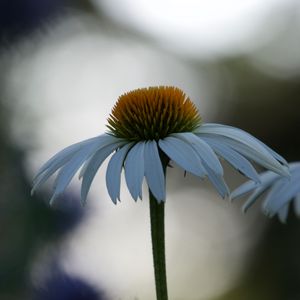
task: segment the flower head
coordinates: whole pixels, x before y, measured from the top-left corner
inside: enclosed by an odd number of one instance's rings
[[[249,181],[243,184],[232,192],[232,199],[238,198],[250,192],[251,194],[243,206],[243,211],[245,212],[257,201],[260,196],[268,191],[267,195],[263,203],[263,211],[267,216],[272,217],[277,214],[281,222],[285,222],[287,218],[288,213],[291,202],[294,200],[294,204],[296,215],[300,217],[300,162],[289,163],[291,177],[289,178],[282,177],[272,172],[268,171],[261,174],[260,177],[261,184],[257,184],[253,181]]]
[[[151,87],[136,90],[123,94],[116,103],[108,120],[109,125],[107,125],[113,135],[130,141],[153,140],[157,140],[162,139],[173,133],[184,132],[192,132],[200,125],[201,119],[194,104],[180,89],[173,87]]]
[[[142,183],[145,178],[152,193],[158,202],[165,201],[165,169],[170,159],[185,170],[201,178],[208,177],[221,196],[225,197],[229,195],[229,190],[223,178],[223,169],[218,157],[225,159],[236,169],[255,182],[259,182],[259,176],[249,160],[253,161],[270,170],[282,175],[288,174],[285,160],[264,144],[246,132],[233,127],[216,124],[202,124],[197,108],[185,94],[177,88],[171,87],[150,87],[129,92],[121,96],[114,107],[108,121],[109,132],[67,147],[58,153],[42,166],[34,180],[33,191],[46,181],[49,177],[59,170],[54,185],[54,190],[51,202],[64,191],[77,171],[81,168],[79,176],[82,180],[81,198],[84,203],[96,173],[105,159],[111,154],[106,173],[106,183],[109,195],[115,204],[120,197],[120,181],[122,169],[124,169],[127,186],[134,199],[142,198]]]

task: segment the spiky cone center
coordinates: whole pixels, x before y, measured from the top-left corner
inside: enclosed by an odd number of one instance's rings
[[[114,136],[132,141],[155,140],[162,139],[172,133],[187,132],[191,132],[201,125],[201,118],[196,107],[192,101],[187,97],[183,91],[175,87],[167,87],[162,86],[158,87],[152,87],[139,89],[131,91],[120,96],[111,113],[108,119],[108,127],[110,131]]]

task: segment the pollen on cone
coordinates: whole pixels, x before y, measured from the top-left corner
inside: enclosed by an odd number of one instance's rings
[[[152,87],[134,90],[120,96],[112,111],[108,120],[108,127],[112,134],[118,137],[136,141],[145,140],[157,140],[165,137],[172,133],[185,132],[190,132],[196,129],[201,124],[201,118],[196,107],[192,101],[187,97],[183,91],[175,87],[167,87],[161,86],[159,87]]]

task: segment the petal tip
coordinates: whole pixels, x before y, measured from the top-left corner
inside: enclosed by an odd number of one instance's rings
[[[54,205],[56,200],[59,195],[54,193],[51,198],[49,202],[49,204],[52,208]]]
[[[241,208],[243,214],[246,214],[248,210],[248,207],[244,206],[242,206],[242,210]]]

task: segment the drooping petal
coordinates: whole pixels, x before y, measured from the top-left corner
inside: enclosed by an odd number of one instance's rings
[[[262,185],[255,189],[255,190],[250,196],[244,204],[243,203],[242,209],[243,213],[246,213],[248,209],[252,206],[261,195],[267,190],[269,186],[267,185]]]
[[[233,198],[239,197],[248,192],[252,191],[252,193],[243,206],[244,211],[248,209],[258,198],[262,193],[269,189],[262,206],[263,211],[267,216],[272,217],[277,214],[281,222],[285,222],[288,215],[288,211],[292,201],[294,200],[294,207],[297,216],[300,216],[300,165],[300,162],[290,163],[289,166],[291,176],[288,178],[280,176],[270,171],[265,172],[260,175],[261,183],[260,185],[255,185],[253,181],[249,181],[242,185],[231,193]]]
[[[283,165],[287,167],[288,167],[288,162],[280,155],[268,146],[256,138],[254,137],[258,143],[260,143],[271,155]]]
[[[53,161],[53,162],[44,172],[39,174],[39,176],[36,176],[33,182],[33,185],[31,191],[31,195],[43,184],[59,169],[64,165],[75,155],[76,155],[77,151],[74,153],[70,153],[57,161]]]
[[[86,146],[87,146],[98,141],[103,135],[96,137],[79,142],[69,146],[65,148],[57,153],[46,162],[39,170],[35,176],[33,180],[33,182],[35,181],[37,177],[38,177],[49,168],[53,166],[55,164],[61,164],[61,161],[65,161],[66,158],[70,158],[74,154]]]
[[[274,213],[271,212],[270,206],[273,206],[275,203],[276,197],[284,188],[288,183],[288,180],[286,179],[282,180],[278,180],[273,182],[272,183],[270,190],[267,195],[263,203],[263,211],[264,211],[266,215],[270,216],[270,217],[277,213],[276,212]]]
[[[288,166],[288,164],[286,160],[280,155],[276,152],[261,141],[255,137],[244,131],[238,128],[235,128],[231,126],[226,125],[222,125],[213,123],[209,124],[206,124],[204,125],[220,126],[235,130],[243,133],[250,136],[254,139],[266,149],[272,156],[282,164],[286,166]]]
[[[245,156],[263,166],[281,175],[285,176],[289,176],[289,172],[287,168],[279,163],[273,155],[268,151],[266,147],[262,146],[262,142],[258,142],[256,138],[245,132],[239,129],[233,127],[216,124],[202,124],[197,131],[197,135],[202,136],[211,136]]]
[[[267,188],[276,180],[281,177],[274,173],[269,171],[264,171],[260,176],[260,181],[261,183],[259,184],[253,181],[248,181],[241,185],[237,188],[231,193],[231,199],[233,200],[242,196],[258,187],[263,186]]]
[[[107,167],[106,176],[106,183],[108,191],[108,192],[112,201],[116,204],[118,198],[119,200],[120,198],[120,191],[121,173],[124,160],[128,152],[128,151],[132,145],[132,143],[130,143],[125,145],[120,149],[114,153],[109,162]]]
[[[203,137],[202,139],[208,143],[219,156],[223,158],[236,169],[249,178],[253,180],[258,183],[260,182],[259,176],[255,169],[250,162],[237,152],[229,147],[217,141],[210,137]]]
[[[52,176],[57,170],[61,168],[74,158],[78,156],[82,156],[83,162],[92,154],[98,149],[104,146],[108,143],[116,140],[120,141],[121,140],[106,134],[104,134],[99,136],[89,139],[83,141],[72,145],[62,150],[55,155],[42,166],[35,177],[33,183],[33,187],[31,193],[32,193],[40,186]]]
[[[98,170],[104,161],[111,153],[124,144],[124,142],[115,142],[113,143],[108,145],[100,149],[93,155],[89,161],[88,165],[86,166],[85,171],[82,177],[81,194],[81,200],[83,204],[84,204],[92,182]]]
[[[204,178],[207,173],[203,166],[200,158],[196,152],[189,143],[187,143],[180,139],[176,137],[170,137],[172,136],[166,138],[159,141],[159,146],[166,155],[177,164],[185,170],[195,175]]]
[[[165,201],[165,177],[161,161],[158,150],[157,143],[156,141],[149,141],[145,143],[144,152],[145,171],[145,175],[149,188],[154,196],[158,202]]]
[[[44,164],[40,169],[33,180],[33,186],[31,192],[32,195],[36,189],[49,179],[53,174],[70,160],[82,150],[90,148],[94,145],[98,145],[98,144],[101,139],[100,137],[90,139],[72,145],[62,150],[55,155]]]
[[[79,173],[78,178],[79,180],[82,179],[83,176],[86,171],[87,168],[90,162],[93,157],[93,156],[91,157],[85,161],[85,162],[82,167]]]
[[[287,204],[283,205],[283,207],[279,210],[278,215],[279,218],[282,223],[286,223],[286,221],[288,214],[290,203],[285,203]]]
[[[290,180],[285,178],[282,179],[274,185],[272,189],[268,195],[263,205],[264,212],[268,215],[272,217],[273,216],[278,212],[280,208],[288,202],[290,202],[296,195],[300,193],[300,173],[293,176],[292,176]]]
[[[292,173],[295,174],[300,174],[300,162],[291,162],[293,163],[289,163],[289,167]]]
[[[217,174],[212,170],[209,167],[205,162],[203,162],[204,166],[207,171],[207,174],[209,179],[215,187],[220,195],[221,195],[223,199],[228,196],[229,196],[230,192],[228,187],[222,175]]]
[[[144,154],[145,142],[139,142],[130,150],[127,156],[125,163],[125,177],[128,189],[134,200],[135,200],[142,195],[142,184],[144,176],[145,171],[144,162]]]
[[[121,146],[127,143],[126,142],[126,141],[108,134],[104,134],[101,142],[101,146],[96,148],[98,149],[97,150],[105,147],[115,143]],[[79,179],[81,179],[83,176],[86,170],[89,165],[90,161],[93,157],[89,157],[91,158],[87,159],[80,171],[79,175]]]
[[[60,170],[58,174],[54,183],[54,192],[50,200],[50,206],[56,198],[62,193],[63,193],[75,174],[82,165],[86,159],[91,156],[94,152],[95,151],[95,147],[85,147],[70,159]]]
[[[261,149],[253,148],[250,147],[245,144],[232,140],[226,140],[226,138],[221,138],[220,136],[219,140],[226,145],[230,147],[246,157],[257,163],[262,166],[282,176],[286,177],[290,175],[288,168],[282,165],[270,155],[271,154],[261,152]]]
[[[219,175],[223,175],[223,169],[218,158],[210,146],[202,139],[194,134],[189,132],[184,132],[186,133],[178,133],[171,135],[178,138],[188,143],[196,152],[201,159],[201,160],[205,162],[210,169],[215,173]]]

